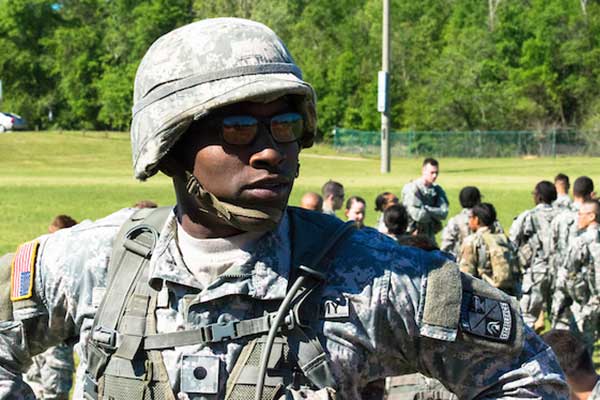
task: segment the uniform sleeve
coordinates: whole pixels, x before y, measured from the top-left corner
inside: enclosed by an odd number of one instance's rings
[[[509,238],[512,243],[517,247],[521,247],[525,243],[527,239],[525,232],[525,221],[527,217],[527,213],[526,212],[519,215],[513,222],[510,228],[509,233]]]
[[[436,186],[435,189],[438,195],[438,201],[436,206],[427,206],[425,207],[430,216],[435,219],[440,221],[445,219],[447,217],[449,208],[449,203],[447,199],[446,195],[444,191],[440,186]]]
[[[478,276],[477,263],[477,250],[471,238],[468,238],[462,243],[459,261],[459,267],[461,272],[469,274],[473,276]]]
[[[420,279],[408,279],[403,273],[392,273],[385,299],[391,299],[380,320],[382,325],[375,343],[379,343],[379,362],[392,366],[387,372],[392,376],[416,371],[439,380],[461,399],[568,399],[568,387],[553,353],[532,330],[525,326],[518,313],[518,304],[508,296],[480,280],[459,272],[455,264],[448,262],[434,267]]]
[[[448,252],[454,252],[455,247],[459,239],[459,234],[460,234],[458,226],[454,217],[448,221],[448,223],[442,232],[441,250]]]
[[[428,212],[425,208],[422,202],[417,195],[417,190],[414,184],[408,184],[403,188],[402,203],[406,208],[407,212],[412,220],[421,223],[425,223],[430,221],[430,216]]]
[[[112,247],[112,242],[121,223],[95,225],[89,222],[38,239],[39,247],[33,259],[33,281],[31,292],[19,299],[11,299],[12,315],[0,322],[0,399],[34,399],[30,389],[21,379],[21,374],[25,373],[31,362],[31,357],[44,351],[50,347],[65,341],[76,341],[80,334],[85,336],[84,327],[90,329],[99,301],[97,294],[102,292],[95,290],[106,287],[106,273]]]

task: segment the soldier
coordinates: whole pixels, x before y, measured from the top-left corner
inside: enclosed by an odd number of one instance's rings
[[[536,207],[522,213],[514,220],[509,232],[509,239],[518,248],[519,260],[524,271],[522,286],[522,297],[520,301],[521,309],[526,324],[533,328],[541,313],[548,304],[551,279],[550,275],[551,265],[551,246],[550,242],[551,230],[551,222],[555,215],[555,211],[551,204],[556,198],[556,189],[550,181],[541,181],[536,185],[532,194]]]
[[[307,192],[301,197],[300,207],[309,210],[315,211],[322,212],[323,206],[323,198],[318,193],[312,192]]]
[[[569,208],[563,209],[553,220],[551,226],[551,235],[553,254],[554,281],[552,295],[552,306],[551,315],[552,327],[560,329],[567,329],[570,327],[571,315],[568,305],[573,300],[569,299],[564,287],[564,282],[567,273],[564,268],[564,263],[570,243],[573,241],[577,234],[577,214],[582,204],[586,201],[591,199],[594,192],[594,185],[592,179],[586,176],[581,176],[576,179],[573,186],[573,201]]]
[[[571,200],[569,196],[570,183],[569,178],[567,175],[560,173],[555,176],[554,183],[557,193],[557,198],[552,204],[554,208],[559,209],[569,209],[571,204]]]
[[[345,197],[343,184],[330,180],[324,184],[322,188],[323,204],[323,213],[330,215],[335,216],[335,211],[341,209]]]
[[[600,400],[600,376],[596,373],[594,363],[585,343],[578,336],[567,330],[554,329],[542,335],[542,339],[553,349],[566,376],[571,392],[571,399],[578,400]]]
[[[567,293],[573,301],[570,307],[574,317],[577,328],[583,335],[592,353],[593,345],[599,337],[598,327],[600,311],[600,280],[597,276],[600,269],[600,205],[597,200],[586,200],[578,212],[577,226],[581,233],[573,240],[569,246],[564,266],[566,273],[565,285]]]
[[[73,226],[77,224],[77,221],[71,217],[67,215],[62,214],[56,216],[49,225],[48,230],[49,233],[53,233],[61,229],[68,228]]]
[[[432,158],[426,158],[422,165],[422,173],[421,177],[410,182],[403,187],[402,194],[402,202],[407,209],[410,218],[408,230],[410,234],[416,233],[425,235],[435,242],[435,234],[442,230],[442,221],[447,217],[449,204],[445,192],[440,186],[435,183],[439,173],[439,165],[438,161]]]
[[[472,234],[466,237],[461,248],[459,263],[461,271],[482,279],[512,296],[518,297],[520,293],[520,276],[516,254],[516,250],[503,233],[494,233],[493,228],[496,218],[496,211],[492,204],[486,203],[480,203],[472,207],[469,217],[469,227]]]
[[[375,211],[380,213],[377,222],[376,228],[379,232],[384,233],[388,233],[384,220],[384,212],[387,208],[391,206],[399,203],[398,197],[390,192],[383,192],[378,195],[375,200]]]
[[[352,196],[347,200],[346,204],[345,215],[348,221],[354,221],[357,228],[361,228],[364,227],[364,223],[366,208],[366,202],[362,197],[358,196]]]
[[[478,187],[469,186],[462,188],[459,194],[459,199],[462,209],[460,213],[450,219],[442,232],[442,243],[440,248],[456,257],[460,254],[460,251],[463,240],[470,234],[469,221],[470,211],[472,207],[481,202],[481,195]],[[503,233],[503,230],[499,222],[496,220],[491,228],[493,233]]]
[[[1,298],[0,310],[11,309],[10,317],[0,323],[0,398],[33,398],[19,376],[32,355],[59,341],[79,336],[82,349],[77,390],[85,391],[88,398],[111,399],[284,399],[356,399],[368,384],[388,376],[418,371],[438,379],[461,398],[489,397],[567,399],[568,391],[553,352],[519,318],[517,303],[503,293],[462,273],[443,254],[400,246],[372,229],[359,229],[323,214],[286,206],[297,171],[300,148],[311,146],[316,132],[315,95],[279,38],[263,24],[240,19],[220,18],[190,23],[159,38],[145,54],[136,75],[131,133],[135,177],[145,181],[160,170],[172,177],[178,206],[172,208],[121,210],[107,217],[28,242],[17,250],[10,300]]]

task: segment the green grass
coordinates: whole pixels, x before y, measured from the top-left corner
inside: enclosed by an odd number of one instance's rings
[[[162,205],[174,203],[174,198],[169,177],[157,176],[144,183],[137,182],[132,176],[129,139],[127,134],[99,132],[35,132],[1,134],[0,139],[0,213],[2,220],[0,227],[0,254],[14,250],[18,244],[46,232],[48,224],[56,214],[66,213],[78,220],[99,218],[142,199],[152,199]],[[506,158],[502,159],[441,159],[441,174],[438,181],[446,190],[451,203],[451,215],[459,211],[458,192],[464,185],[475,185],[480,188],[486,200],[495,204],[502,224],[507,228],[518,213],[533,206],[530,192],[537,181],[544,179],[551,180],[558,171],[574,177],[585,174],[595,179],[600,171],[600,158],[556,158],[528,159]],[[304,191],[319,191],[322,184],[328,179],[338,180],[344,184],[347,195],[360,195],[368,201],[367,224],[374,225],[377,216],[373,209],[375,196],[382,191],[391,191],[400,194],[403,185],[420,174],[420,159],[392,159],[392,173],[381,175],[379,160],[335,153],[329,146],[316,146],[301,153],[301,174],[292,193],[290,204],[297,204]]]
[[[69,214],[78,220],[99,218],[142,199],[152,199],[163,205],[174,203],[170,180],[164,176],[157,176],[144,183],[137,182],[132,176],[129,139],[127,134],[99,132],[57,132],[0,134],[0,231],[0,254],[14,250],[18,244],[46,232],[48,224],[55,215],[62,213]],[[460,210],[457,194],[464,185],[478,185],[487,200],[496,206],[501,223],[507,230],[514,216],[533,205],[530,193],[535,183],[543,179],[551,180],[560,171],[574,178],[585,174],[596,180],[600,171],[600,158],[563,158],[534,159],[441,159],[441,174],[438,182],[445,188],[451,203],[451,216]],[[382,191],[392,191],[399,195],[404,184],[419,175],[421,159],[392,159],[392,173],[381,175],[379,160],[338,154],[329,146],[316,146],[301,153],[301,174],[291,195],[290,204],[297,204],[304,191],[319,191],[322,184],[328,179],[338,180],[344,184],[347,195],[360,195],[368,201],[367,224],[374,225],[377,216],[373,210],[374,197]]]

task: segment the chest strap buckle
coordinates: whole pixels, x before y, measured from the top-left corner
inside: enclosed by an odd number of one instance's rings
[[[116,350],[117,335],[116,331],[111,329],[105,328],[101,326],[97,326],[94,330],[92,334],[92,340],[99,346],[106,350],[112,351]]]

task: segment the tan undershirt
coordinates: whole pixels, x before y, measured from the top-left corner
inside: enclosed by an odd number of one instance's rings
[[[256,246],[258,240],[265,232],[248,232],[225,238],[198,239],[191,236],[178,224],[177,228],[178,244],[185,264],[199,282],[205,287],[215,280],[218,276],[235,264],[240,265],[248,260]]]

